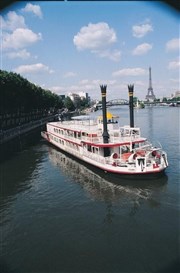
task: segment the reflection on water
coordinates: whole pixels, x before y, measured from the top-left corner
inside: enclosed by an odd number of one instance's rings
[[[150,106],[149,107],[148,115],[147,119],[148,117],[148,122],[147,122],[149,127],[148,132],[148,136],[154,135],[154,117],[153,112],[154,108]]]
[[[166,187],[167,181],[167,177],[165,176],[160,179],[154,180],[152,182],[144,180],[137,181],[127,180],[128,179],[122,180],[118,177],[111,174],[104,173],[104,172],[86,164],[77,162],[77,159],[71,157],[53,147],[49,147],[49,157],[52,163],[60,169],[60,171],[66,175],[71,177],[73,181],[81,185],[86,192],[95,200],[100,200],[110,204],[116,201],[121,200],[121,202],[133,202],[133,208],[131,212],[133,215],[136,211],[140,205],[142,200],[147,200],[150,206],[155,207],[160,205],[159,201],[152,198],[152,192],[155,190],[161,190]]]
[[[31,150],[25,150],[21,153],[17,153],[15,158],[9,158],[7,161],[1,162],[0,167],[0,172],[1,176],[0,185],[1,189],[0,194],[0,210],[3,208],[4,204],[13,202],[14,199],[17,194],[21,192],[26,191],[31,188],[31,178],[34,171],[38,168],[38,164],[41,162],[42,158],[42,153],[35,152],[32,148]]]

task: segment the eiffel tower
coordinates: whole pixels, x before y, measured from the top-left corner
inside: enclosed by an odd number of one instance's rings
[[[149,83],[148,94],[146,96],[146,100],[149,101],[153,102],[156,98],[154,94],[152,86],[151,71],[151,67],[149,67]]]

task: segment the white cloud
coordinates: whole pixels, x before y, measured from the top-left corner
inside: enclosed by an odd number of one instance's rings
[[[110,28],[108,24],[104,22],[102,22],[95,24],[89,23],[88,26],[85,26],[81,28],[77,35],[75,35],[73,40],[74,44],[78,50],[90,50],[91,53],[93,53],[102,58],[106,58],[113,61],[119,61],[121,57],[121,51],[116,49],[112,49],[110,48],[117,40],[116,34],[114,30],[115,29]]]
[[[146,70],[141,68],[126,68],[119,70],[112,73],[113,78],[114,77],[123,76],[138,76],[147,74]]]
[[[96,88],[99,88],[100,85],[105,83],[109,86],[115,84],[116,82],[116,80],[103,80],[97,79],[93,80],[83,79],[85,80],[81,80],[79,83],[81,89],[82,89],[82,85],[87,91],[87,89],[91,90],[92,87],[92,89]]]
[[[112,50],[106,49],[108,50],[97,51],[93,53],[97,53],[100,57],[105,58],[107,58],[113,61],[119,61],[121,57],[121,51],[119,50]]]
[[[22,11],[27,12],[31,12],[38,17],[41,18],[43,17],[41,9],[39,5],[34,5],[30,3],[26,4],[26,5],[24,9],[22,9]]]
[[[143,37],[148,33],[154,30],[153,29],[153,28],[151,24],[150,23],[146,23],[144,24],[135,25],[132,27],[133,35],[134,37],[139,38]]]
[[[65,88],[60,86],[53,86],[49,88],[47,88],[54,92],[58,94],[58,93],[65,92]]]
[[[114,90],[114,88],[117,88],[119,91],[119,86],[120,85],[116,86],[116,80],[103,80],[97,79],[93,80],[83,79],[80,81],[76,83],[78,84],[73,84],[69,86],[53,86],[49,88],[47,88],[59,94],[64,94],[68,95],[71,92],[78,93],[83,91],[88,93],[92,99],[96,98],[100,99],[101,97],[100,85],[103,84],[107,84],[108,86],[108,90]],[[112,93],[111,94],[112,96]]]
[[[117,39],[115,31],[111,28],[110,28],[108,24],[103,22],[99,22],[101,23],[94,24],[90,23],[86,26],[82,27],[78,33],[74,37],[73,41],[78,50],[86,50],[84,49],[95,50],[105,48],[110,45],[116,42]]]
[[[73,72],[68,72],[62,76],[65,78],[68,78],[75,77],[77,74]]]
[[[17,28],[25,28],[26,26],[25,21],[23,16],[19,15],[17,15],[17,13],[13,11],[9,11],[7,14],[7,19],[4,19],[1,15],[0,18],[0,23],[1,29],[8,31],[12,31],[16,29]]]
[[[52,74],[54,71],[50,69],[49,68],[49,67],[41,63],[36,63],[38,64],[26,65],[22,65],[14,69],[15,72],[21,74],[29,74],[42,72],[46,72],[50,74]]]
[[[170,62],[169,61],[168,69],[170,69],[171,70],[180,68],[180,60],[175,60]]]
[[[178,50],[180,46],[180,39],[179,38],[175,38],[170,40],[166,43],[166,49],[167,51],[171,51]]]
[[[84,79],[80,81],[79,84],[83,85],[88,83],[89,80],[88,79]]]
[[[6,49],[10,48],[17,49],[23,48],[32,44],[42,39],[41,33],[36,34],[31,30],[27,28],[16,28],[18,29],[14,30],[12,34],[6,33],[3,35],[2,48],[5,49]]]
[[[144,55],[145,54],[152,49],[152,45],[147,43],[144,43],[139,45],[132,51],[133,56],[134,55]]]
[[[145,82],[139,81],[135,81],[134,84],[136,86],[144,87],[147,86],[143,83]]]
[[[175,83],[179,83],[179,79],[170,79],[170,82]]]
[[[10,52],[6,54],[10,59],[20,58],[21,59],[28,59],[30,57],[30,53],[25,49],[18,51]]]

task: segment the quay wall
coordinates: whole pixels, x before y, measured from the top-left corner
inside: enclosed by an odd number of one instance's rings
[[[53,120],[54,119],[54,115],[50,115],[52,116],[45,117],[39,120],[33,121],[29,121],[31,122],[21,125],[20,125],[11,129],[5,130],[1,130],[0,133],[0,145],[4,144],[12,140],[25,134],[27,134],[26,135],[30,133],[36,129],[45,127],[45,124],[48,122]]]

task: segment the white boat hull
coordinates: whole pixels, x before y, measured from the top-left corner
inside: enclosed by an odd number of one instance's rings
[[[136,158],[135,163],[133,164],[129,164],[123,163],[119,164],[118,160],[114,159],[115,160],[110,160],[110,158],[105,158],[105,157],[89,153],[83,148],[82,142],[76,143],[78,145],[78,149],[74,149],[74,145],[69,145],[69,142],[64,141],[60,143],[60,138],[54,136],[47,132],[42,132],[41,134],[43,138],[61,150],[76,158],[82,162],[84,162],[93,166],[105,172],[119,175],[124,176],[130,178],[146,178],[152,178],[152,177],[156,178],[162,176],[168,164],[166,161],[163,165],[158,164],[154,165],[151,164],[149,167],[144,165],[143,158]]]

